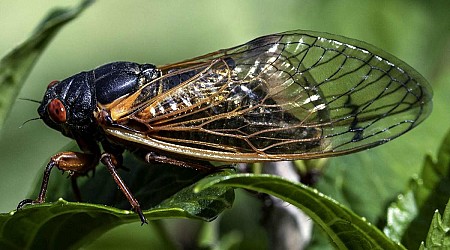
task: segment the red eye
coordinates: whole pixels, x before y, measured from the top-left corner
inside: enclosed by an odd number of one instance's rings
[[[66,120],[66,110],[62,102],[58,99],[55,99],[51,100],[47,107],[47,111],[52,121],[53,121],[56,123],[64,123]]]
[[[48,84],[47,89],[60,82],[61,81],[55,80],[52,81]]]

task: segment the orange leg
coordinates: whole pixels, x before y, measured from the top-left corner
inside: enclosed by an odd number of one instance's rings
[[[67,171],[76,176],[76,174],[84,174],[95,167],[99,159],[93,154],[74,152],[62,152],[52,157],[45,170],[41,187],[37,200],[27,199],[20,202],[17,207],[18,210],[28,204],[40,204],[45,202],[46,193],[48,188],[48,184],[51,171],[55,166],[62,171]],[[120,156],[118,160],[111,154],[107,153],[103,153],[101,157],[101,162],[106,165],[107,168],[111,175],[130,203],[133,209],[139,216],[142,222],[142,224],[147,223],[139,204],[118,174],[117,169],[120,163]]]
[[[41,187],[40,192],[36,200],[28,199],[21,201],[18,205],[17,210],[28,204],[39,204],[45,202],[45,199],[48,186],[49,179],[51,171],[55,166],[59,169],[63,171],[67,171],[70,173],[85,173],[89,170],[95,167],[97,159],[95,155],[91,154],[75,152],[61,152],[51,157],[50,161],[46,166]]]

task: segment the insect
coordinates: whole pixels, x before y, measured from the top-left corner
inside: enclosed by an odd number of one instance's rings
[[[105,165],[143,223],[147,222],[138,203],[116,171],[121,166],[123,150],[130,150],[147,162],[161,162],[198,169],[209,168],[208,161],[244,163],[329,157],[352,153],[388,142],[415,127],[428,116],[432,108],[432,90],[426,80],[415,70],[397,58],[367,43],[326,33],[297,30],[257,38],[245,44],[177,63],[158,67],[154,65],[129,62],[114,62],[72,76],[64,80],[50,82],[38,110],[39,116],[48,126],[75,140],[82,152],[62,152],[52,156],[45,170],[39,197],[35,200],[27,199],[19,203],[18,209],[27,204],[44,203],[50,174],[53,167],[72,173],[73,180],[95,168],[100,161]]]

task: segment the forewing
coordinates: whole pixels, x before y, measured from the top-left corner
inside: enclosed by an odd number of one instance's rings
[[[345,154],[382,144],[410,130],[427,117],[431,110],[431,88],[423,77],[413,69],[395,57],[368,44],[356,40],[324,33],[293,31],[258,38],[243,45],[213,53],[180,63],[161,67],[164,76],[145,86],[126,101],[130,106],[115,119],[122,122],[121,128],[107,128],[108,134],[154,149],[206,160],[235,161],[239,162],[314,158]]]

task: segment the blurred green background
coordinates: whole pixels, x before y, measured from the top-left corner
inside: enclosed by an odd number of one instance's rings
[[[88,70],[108,62],[122,60],[153,63],[158,65],[170,63],[241,44],[261,35],[297,29],[314,30],[338,34],[365,41],[395,55],[415,68],[429,80],[434,90],[434,110],[430,118],[415,130],[384,146],[359,153],[359,157],[374,163],[368,166],[350,166],[354,156],[343,156],[332,165],[348,165],[342,171],[351,173],[352,168],[364,168],[377,179],[383,179],[383,173],[377,172],[377,165],[389,164],[407,166],[392,172],[401,172],[403,178],[397,178],[387,184],[379,182],[367,183],[369,190],[371,185],[388,185],[399,192],[406,186],[409,178],[419,170],[423,157],[427,153],[434,155],[445,133],[450,127],[449,101],[450,91],[450,18],[448,14],[450,1],[390,0],[372,1],[328,1],[324,0],[308,1],[293,0],[281,1],[256,0],[240,1],[236,0],[218,1],[209,0],[193,1],[155,1],[133,0],[128,1],[111,0],[98,1],[77,19],[59,33],[35,66],[19,96],[40,100],[48,83],[56,79],[61,79],[83,70]],[[70,141],[47,127],[40,121],[31,122],[20,128],[21,124],[28,119],[37,117],[36,104],[18,100],[0,135],[0,212],[12,211],[19,201],[27,197],[35,182],[41,180],[44,165],[50,157]],[[17,0],[0,2],[0,52],[2,56],[30,35],[32,30],[51,8],[58,6],[71,6],[79,1],[39,1]],[[141,242],[144,246],[150,242],[147,230],[133,224],[125,226],[139,238],[140,233],[145,240]],[[396,193],[379,195],[395,197]],[[339,171],[337,167],[329,171]]]

